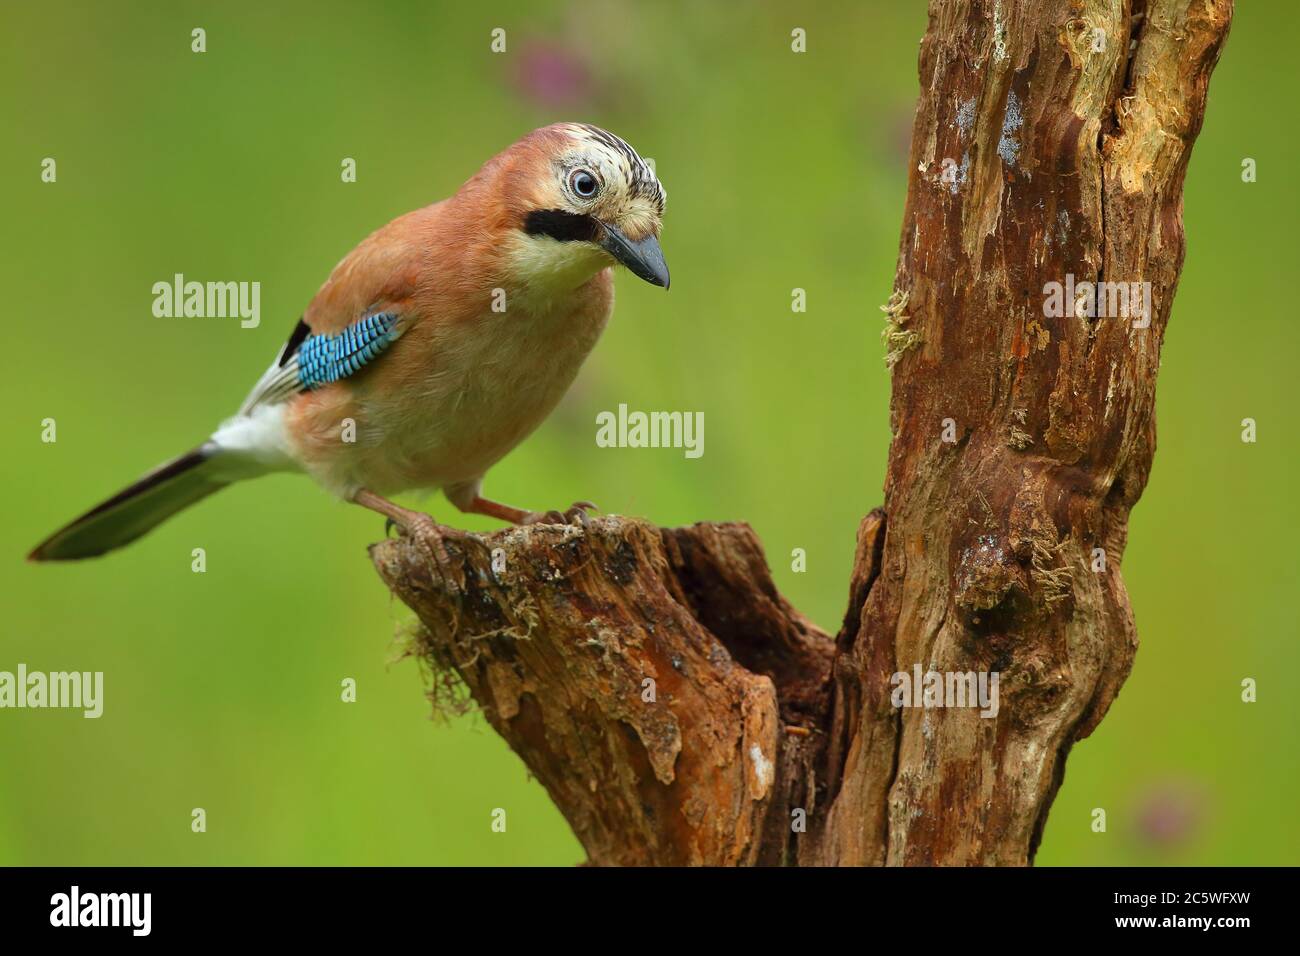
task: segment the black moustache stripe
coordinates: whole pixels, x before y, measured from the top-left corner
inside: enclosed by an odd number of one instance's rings
[[[573,213],[558,209],[532,210],[525,216],[524,231],[530,235],[545,235],[560,241],[590,241],[596,238],[598,227],[596,221],[590,216]]]

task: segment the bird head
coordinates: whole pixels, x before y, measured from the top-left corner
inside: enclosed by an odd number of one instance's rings
[[[556,124],[535,131],[495,159],[494,181],[508,211],[504,225],[511,233],[507,247],[514,267],[535,283],[560,284],[580,281],[616,262],[643,280],[667,289],[670,275],[658,240],[667,195],[648,163],[624,140],[597,127],[581,124]]]

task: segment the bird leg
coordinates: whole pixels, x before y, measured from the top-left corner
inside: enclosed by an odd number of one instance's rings
[[[459,588],[451,574],[451,560],[446,548],[441,528],[431,515],[404,508],[367,489],[360,488],[351,497],[352,502],[384,516],[405,534],[423,546],[438,569],[447,590],[453,593],[459,592]]]
[[[485,515],[517,525],[525,525],[543,523],[566,524],[579,524],[585,528],[588,523],[587,510],[597,510],[593,503],[586,501],[576,502],[564,512],[553,510],[545,512],[527,511],[497,502],[475,495],[467,504],[458,506],[463,512]]]

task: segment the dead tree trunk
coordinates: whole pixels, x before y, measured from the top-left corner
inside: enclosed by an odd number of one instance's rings
[[[1154,396],[1160,349],[1183,257],[1181,189],[1211,74],[1228,31],[1233,0],[933,0],[924,39],[900,255],[884,331],[893,383],[886,503],[863,519],[845,623],[832,640],[777,594],[755,535],[743,524],[659,529],[640,521],[603,517],[588,527],[540,526],[483,536],[448,532],[452,587],[431,566],[425,543],[400,539],[374,546],[373,557],[382,577],[424,623],[421,650],[437,669],[455,669],[491,722],[549,791],[595,864],[1026,864],[1032,859],[1070,747],[1097,727],[1128,673],[1138,641],[1120,570],[1129,511],[1143,490],[1154,452]],[[891,676],[920,670],[999,673],[999,713],[988,720],[972,708],[894,707]]]

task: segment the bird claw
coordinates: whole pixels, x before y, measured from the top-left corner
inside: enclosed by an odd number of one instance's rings
[[[419,544],[427,553],[431,561],[437,568],[445,589],[451,596],[459,595],[461,589],[453,573],[452,561],[445,545],[445,539],[441,528],[432,516],[421,512],[412,512],[400,522],[388,517],[386,524],[386,532],[395,525],[401,533]]]
[[[566,511],[552,510],[544,512],[530,512],[522,524],[546,524],[575,525],[587,530],[590,524],[590,516],[586,513],[590,510],[596,510],[597,506],[593,503],[588,501],[579,501],[572,504]]]
[[[586,501],[575,502],[564,514],[569,524],[575,524],[586,530],[590,525],[590,517],[587,512],[597,510],[597,506],[593,503]]]

